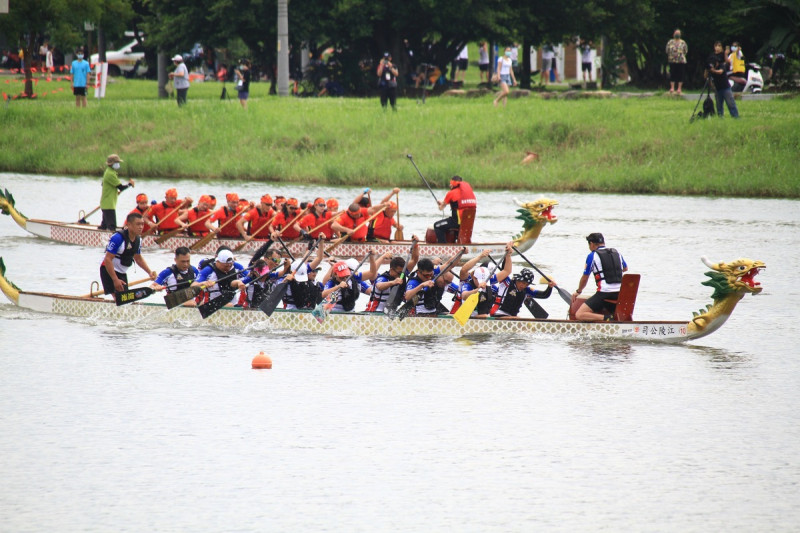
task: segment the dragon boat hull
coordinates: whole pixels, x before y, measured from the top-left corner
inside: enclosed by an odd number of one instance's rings
[[[63,243],[94,247],[106,247],[112,233],[92,225],[27,218],[16,209],[14,197],[7,191],[0,190],[0,210],[3,214],[10,215],[19,226],[33,235]],[[558,219],[551,211],[558,201],[543,198],[532,202],[524,203],[514,200],[520,207],[517,218],[523,221],[523,231],[514,240],[515,246],[523,252],[534,245],[545,225],[555,223]],[[506,242],[489,243],[449,244],[426,243],[420,242],[420,255],[447,257],[455,255],[465,246],[467,250],[462,258],[468,260],[487,248],[494,254],[503,254]],[[336,247],[335,255],[339,257],[363,257],[370,248],[378,254],[389,253],[399,255],[407,255],[412,241],[378,241],[366,243],[344,242]],[[172,250],[182,246],[190,248],[202,238],[179,234],[159,244],[157,235],[142,236],[142,247],[147,248],[160,248]],[[214,254],[219,247],[225,245],[232,249],[238,248],[244,241],[240,239],[216,238],[194,251],[203,254]],[[308,241],[291,241],[286,244],[292,255],[301,256],[307,251]],[[253,254],[265,241],[255,239],[244,244],[240,252]]]
[[[95,247],[106,247],[112,232],[105,230],[100,230],[93,226],[66,223],[36,219],[28,219],[24,229],[37,236],[64,243]],[[363,257],[371,247],[377,254],[390,253],[398,255],[407,254],[412,241],[393,241],[388,243],[380,242],[356,243],[344,242],[336,247],[335,254],[341,257]],[[201,238],[182,235],[173,237],[160,244],[156,242],[158,235],[142,236],[142,247],[147,248],[160,248],[173,250],[179,246],[191,247]],[[442,244],[420,243],[420,253],[424,256],[452,256],[459,252],[463,246],[459,244]],[[243,243],[242,239],[216,238],[194,251],[198,253],[213,255],[219,247],[225,245],[234,250]],[[464,255],[465,260],[475,256],[485,249],[489,249],[495,254],[503,253],[506,243],[474,243],[466,245],[467,251]],[[300,257],[308,250],[308,241],[291,241],[286,243],[289,250],[293,255]],[[255,239],[246,243],[240,252],[252,254],[267,241]]]
[[[125,323],[162,324],[174,324],[182,326],[204,326],[242,330],[250,328],[260,331],[352,336],[410,337],[431,336],[455,336],[485,334],[525,334],[561,337],[582,337],[677,343],[691,339],[687,323],[678,321],[614,322],[589,323],[564,320],[509,319],[471,319],[463,326],[448,315],[437,317],[409,317],[404,320],[390,319],[386,315],[373,313],[331,313],[323,323],[319,323],[309,311],[291,311],[278,309],[269,318],[258,309],[224,308],[203,320],[195,307],[178,307],[168,310],[164,304],[137,302],[119,307],[111,300],[54,294],[20,291],[15,302],[19,307],[38,312],[85,318],[89,321],[112,321]]]

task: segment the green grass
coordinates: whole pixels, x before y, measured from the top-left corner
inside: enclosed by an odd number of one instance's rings
[[[695,102],[663,97],[565,100],[545,100],[536,95],[510,100],[506,108],[493,108],[491,95],[475,98],[435,97],[422,106],[413,99],[400,98],[397,113],[382,112],[377,99],[283,98],[268,95],[268,83],[253,83],[248,111],[242,110],[232,90],[232,101],[219,101],[220,85],[212,82],[194,84],[189,91],[189,104],[180,110],[173,100],[157,100],[155,82],[120,80],[108,86],[108,98],[99,102],[90,95],[88,109],[76,109],[67,82],[41,82],[36,92],[48,94],[33,101],[13,100],[0,110],[0,171],[99,176],[107,154],[117,152],[126,160],[122,174],[134,177],[178,177],[381,186],[420,186],[420,180],[405,156],[410,153],[428,179],[443,187],[451,175],[459,174],[481,189],[519,189],[545,191],[580,191],[800,198],[800,100],[738,101],[742,120],[709,120],[688,124]],[[538,153],[541,160],[526,166],[520,164],[527,150]],[[3,84],[5,91],[14,94],[21,84]],[[473,74],[477,82],[477,68],[471,65],[467,75]]]

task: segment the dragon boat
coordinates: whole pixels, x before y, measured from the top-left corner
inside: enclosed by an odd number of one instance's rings
[[[104,248],[113,232],[99,229],[93,225],[28,218],[16,209],[15,202],[11,192],[0,190],[0,212],[9,216],[23,229],[36,236],[64,243]],[[532,202],[515,201],[519,207],[516,218],[522,220],[522,231],[513,238],[516,247],[523,252],[533,246],[545,226],[557,222],[558,218],[552,211],[558,201],[542,198]],[[420,254],[424,256],[453,256],[466,246],[467,250],[462,258],[466,260],[487,249],[496,254],[503,253],[506,242],[460,244],[456,242],[444,244],[420,242]],[[378,254],[390,253],[400,255],[407,254],[412,241],[378,241],[361,243],[344,242],[336,247],[336,255],[340,257],[363,257],[370,247]],[[179,246],[191,247],[202,238],[182,234],[158,243],[159,235],[143,235],[142,242],[143,248],[163,248],[173,250]],[[243,243],[243,239],[215,238],[193,251],[212,255],[222,244],[236,250]],[[304,240],[287,242],[287,247],[293,255],[300,256],[307,250],[308,242]],[[253,239],[245,244],[239,251],[253,254],[266,240]]]
[[[403,320],[376,313],[332,313],[320,324],[310,311],[275,310],[269,317],[258,309],[222,308],[204,321],[195,307],[179,306],[168,310],[165,304],[140,301],[120,306],[107,299],[23,291],[6,278],[6,267],[0,257],[0,289],[16,306],[39,312],[86,318],[90,321],[113,321],[142,324],[157,323],[215,327],[274,332],[296,332],[325,335],[402,337],[411,336],[459,336],[473,334],[528,334],[561,337],[584,337],[672,343],[677,343],[701,338],[719,329],[728,319],[739,301],[747,294],[759,294],[762,289],[755,277],[766,265],[760,261],[742,258],[732,262],[711,263],[704,258],[704,262],[711,270],[705,274],[710,278],[701,284],[713,287],[712,302],[687,321],[632,321],[632,312],[623,320],[603,322],[581,322],[573,320],[533,319],[520,318],[508,319],[469,319],[463,326],[450,315],[435,317],[409,317]]]

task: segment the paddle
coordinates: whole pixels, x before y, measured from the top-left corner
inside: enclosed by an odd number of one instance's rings
[[[155,293],[157,291],[150,287],[141,287],[141,288],[115,292],[115,301],[117,306],[125,305],[145,298]]]
[[[285,279],[277,284],[262,302],[259,306],[259,309],[269,316],[273,313],[279,302],[283,299],[289,284]],[[298,264],[297,268],[305,264],[307,260],[323,239],[321,235],[309,248],[309,249],[305,255]],[[296,268],[292,268],[291,273],[295,272]]]
[[[352,233],[354,233],[363,226],[367,224],[379,214],[385,210],[389,206],[383,206],[376,212],[354,228]],[[347,234],[333,242],[332,245],[325,250],[326,253],[329,253],[350,237],[350,234]]]
[[[413,297],[405,302],[399,309],[397,313],[398,320],[404,319],[417,304],[420,296],[420,291]],[[453,267],[460,259],[462,255],[466,252],[467,248],[464,248],[455,255],[441,268],[439,273],[433,278],[434,286],[436,281]]]
[[[152,281],[150,277],[145,278],[128,283],[127,286],[128,288],[148,281]],[[94,291],[81,297],[85,298],[90,297],[95,297],[104,294],[104,290],[99,290],[98,291]],[[94,283],[91,284],[94,285]]]
[[[236,211],[228,220],[218,227],[216,232],[212,231],[207,235],[190,246],[190,250],[196,250],[203,247],[216,237],[216,236],[220,231],[231,223],[236,221],[240,215],[240,211]]]
[[[407,156],[423,181],[427,187],[436,202],[438,207],[439,202],[434,193],[430,185],[426,179],[422,174],[416,165],[411,154],[408,154]]]
[[[277,235],[276,237],[278,241],[287,255],[288,255],[291,260],[294,262],[295,258],[288,248],[284,241],[280,238],[280,235]]]
[[[312,315],[319,323],[323,323],[329,314],[330,310],[335,306],[335,298],[342,289],[337,289],[332,292],[312,310]],[[368,258],[373,254],[371,250],[358,265],[355,269],[353,269],[348,277],[343,280],[345,283],[350,281]]]
[[[492,260],[495,264],[490,269],[486,282],[488,286],[470,295],[467,299],[463,301],[461,305],[453,315],[454,319],[464,326],[479,303],[481,294],[491,287],[490,283],[491,277],[497,269],[497,263]]]
[[[251,232],[251,234],[244,238],[244,242],[234,248],[234,251],[239,251],[246,246],[246,244],[252,240],[256,234],[265,228],[277,217],[278,211],[276,211],[266,222],[254,231]]]
[[[517,246],[512,246],[512,249],[524,260],[540,274],[546,280],[550,283],[552,280],[545,275],[540,269],[523,255],[516,247]],[[571,295],[565,290],[561,288],[557,285],[554,286],[563,300],[569,305],[571,305],[572,301]]]
[[[171,309],[186,302],[195,297],[205,290],[207,289],[202,284],[198,286],[192,286],[169,293],[164,297],[165,303],[168,309]],[[226,275],[216,281],[221,281],[237,275],[237,270]]]
[[[198,309],[202,318],[205,319],[209,316],[228,304],[236,293],[238,291],[221,290],[219,296],[198,306]]]
[[[273,241],[270,237],[270,239],[266,241],[263,245],[258,248],[251,259],[248,266],[252,267],[260,258],[268,252],[270,247],[273,243]]]
[[[166,241],[180,233],[186,228],[182,227],[178,227],[158,237],[155,242],[158,244],[161,244]],[[213,211],[209,211],[207,214],[195,220],[191,224],[204,221],[212,215],[213,215]]]
[[[391,315],[395,312],[400,301],[398,298],[398,293],[405,285],[405,283],[401,283],[392,287],[387,297],[384,307],[384,312]],[[405,260],[405,264],[403,272],[400,277],[402,280],[405,276],[406,268],[413,253],[414,247],[417,243],[416,239],[412,244],[408,254]]]
[[[395,232],[394,237],[394,241],[404,241],[404,236],[402,230],[398,227]],[[397,215],[397,221],[396,219],[397,226],[400,226],[399,202],[399,193],[396,193]]]

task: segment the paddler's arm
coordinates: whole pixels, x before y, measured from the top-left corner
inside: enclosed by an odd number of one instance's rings
[[[584,274],[580,279],[578,287],[576,291],[575,290],[576,294],[580,295],[588,282],[589,276]]]
[[[460,280],[463,281],[467,279],[471,270],[483,259],[490,255],[490,250],[483,250],[480,254],[473,258],[468,261],[461,267],[459,275]]]
[[[512,272],[513,266],[511,257],[513,252],[513,242],[509,242],[506,246],[506,252],[504,260],[505,262],[503,270],[502,270],[496,274],[497,282],[501,282],[510,276]]]
[[[404,293],[404,300],[408,301],[415,297],[418,293],[426,287],[433,287],[434,285],[433,280],[428,280],[424,282],[409,290]]]
[[[236,227],[243,239],[247,240],[248,238],[247,230],[245,229],[245,225],[247,221],[244,216],[238,218],[236,222]]]
[[[311,270],[317,269],[321,263],[324,258],[324,246],[317,246],[317,255],[313,261],[309,265]]]
[[[145,271],[148,272],[151,279],[154,280],[157,278],[158,274],[155,270],[151,270],[144,258],[141,254],[134,254],[134,262],[139,266]]]

